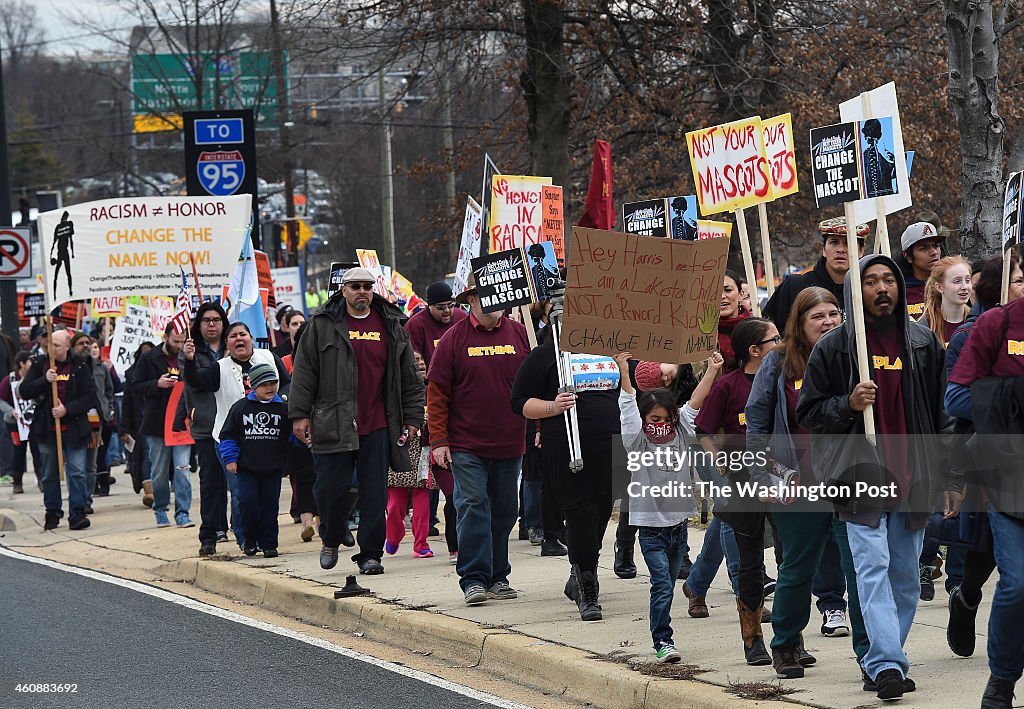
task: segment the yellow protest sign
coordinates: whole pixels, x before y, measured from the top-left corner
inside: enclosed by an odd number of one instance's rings
[[[698,220],[697,223],[698,232],[697,239],[700,240],[716,238],[731,238],[732,222],[725,222],[706,220]]]
[[[746,208],[773,199],[768,163],[766,159],[761,120],[756,116],[730,123],[688,132],[686,138],[694,181],[701,213],[706,215]]]
[[[762,126],[766,158],[769,166],[773,197],[776,199],[799,192],[791,114],[787,113],[762,121]]]

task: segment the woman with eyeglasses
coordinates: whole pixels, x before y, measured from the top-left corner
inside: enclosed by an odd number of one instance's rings
[[[788,318],[783,344],[768,353],[754,379],[745,410],[747,425],[747,450],[752,454],[769,450],[772,457],[763,464],[758,459],[750,468],[751,479],[767,488],[781,484],[805,487],[815,483],[811,466],[808,433],[796,423],[795,409],[808,357],[821,336],[843,323],[836,296],[824,288],[812,287],[801,291],[795,300]],[[850,561],[847,571],[852,574],[852,563],[844,526],[833,514],[828,502],[810,503],[777,496],[769,499],[774,525],[785,552],[779,568],[772,614],[772,661],[778,677],[788,679],[804,677],[804,667],[813,664],[813,659],[803,651],[802,632],[809,622],[812,586],[830,538],[830,530],[835,528],[841,555]],[[855,579],[848,578],[854,649],[859,658],[867,652],[867,636],[859,610]]]
[[[745,409],[756,373],[767,355],[779,344],[781,338],[773,322],[760,318],[746,318],[734,328],[731,339],[737,367],[714,383],[695,421],[697,437],[703,449],[715,457],[722,486],[744,481],[749,477],[744,467],[733,463],[745,450],[746,420]],[[765,591],[764,534],[765,513],[761,508],[747,504],[750,500],[740,500],[734,487],[731,497],[716,502],[715,513],[734,533],[739,565],[733,578],[746,662],[751,665],[771,664],[771,659],[764,646],[760,624],[765,620],[763,616]],[[696,574],[700,577],[708,577],[699,566],[703,562],[698,558],[683,589],[688,598],[695,592],[689,584]],[[730,465],[722,465],[722,452],[728,456]],[[706,594],[707,586],[698,589]],[[726,544],[726,556],[731,554]]]

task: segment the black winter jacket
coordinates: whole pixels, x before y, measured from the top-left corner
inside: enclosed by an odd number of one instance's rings
[[[100,404],[97,395],[92,369],[93,361],[89,355],[75,355],[69,352],[67,356],[72,359],[72,367],[65,398],[62,402],[68,412],[62,420],[62,442],[67,446],[80,447],[88,444],[92,431],[87,414],[90,409],[100,409]],[[31,439],[39,441],[55,441],[54,422],[51,411],[53,407],[52,386],[46,379],[45,373],[50,367],[48,355],[40,355],[33,359],[31,366],[19,388],[19,396],[26,400],[35,400],[36,406],[30,429]]]
[[[858,381],[853,318],[848,318],[843,325],[823,335],[810,355],[796,409],[799,425],[811,431],[812,462],[818,482],[852,484],[855,479],[871,483],[883,479],[878,451],[866,440],[863,415],[850,409],[849,396]],[[916,530],[925,527],[935,491],[942,489],[962,490],[962,479],[948,470],[943,442],[938,435],[953,432],[954,423],[943,408],[945,387],[944,350],[937,337],[927,328],[910,320],[906,308],[905,286],[901,272],[891,258],[871,254],[861,259],[859,266],[861,274],[871,265],[884,262],[896,275],[900,292],[894,310],[904,334],[904,352],[909,352],[901,379],[913,476],[912,488],[900,508],[911,512],[909,525]],[[865,498],[836,501],[840,518],[874,527],[878,525],[883,508],[876,499]],[[852,302],[851,282],[848,274],[843,296],[847,312],[851,312]]]

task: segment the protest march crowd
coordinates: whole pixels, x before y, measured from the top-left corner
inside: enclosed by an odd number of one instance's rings
[[[932,601],[944,566],[950,651],[972,656],[982,587],[998,567],[987,646],[991,674],[982,707],[1009,707],[1024,664],[1024,638],[1015,622],[1024,612],[1024,524],[1017,509],[1000,510],[996,497],[969,508],[960,504],[970,487],[954,451],[918,450],[925,434],[1019,432],[1024,325],[1024,273],[1013,255],[1008,302],[999,305],[1002,256],[975,263],[941,252],[945,235],[934,214],[924,213],[902,233],[899,257],[848,254],[844,219],[821,222],[821,256],[811,270],[784,278],[759,317],[752,317],[748,283],[729,270],[722,281],[716,354],[700,365],[636,361],[628,351],[612,357],[572,354],[571,391],[560,381],[552,323],[558,316],[555,299],[534,304],[526,323],[482,308],[474,275],[457,295],[444,280],[427,287],[425,305],[410,317],[374,290],[374,274],[360,266],[345,271],[339,291],[309,316],[284,306],[278,314],[280,344],[273,350],[255,348],[248,325],[229,321],[219,302],[203,302],[186,329],[168,322],[163,340],[139,347],[123,381],[100,356],[100,337],[64,328],[23,334],[0,390],[8,430],[31,419],[28,440],[16,443],[9,465],[15,493],[22,493],[29,449],[40,481],[47,529],[58,528],[64,515],[54,425],[61,425],[70,530],[89,528],[94,499],[110,493],[110,459],[125,454],[133,483],[160,527],[193,527],[191,473],[199,470],[199,556],[212,557],[231,532],[244,555],[278,556],[281,477],[291,478],[293,516],[304,541],[321,538],[320,566],[334,569],[344,546],[362,574],[383,574],[385,557],[399,552],[411,509],[412,556],[430,559],[441,490],[445,543],[467,605],[516,598],[508,549],[514,527],[546,556],[568,556],[566,592],[584,621],[602,620],[598,568],[602,537],[619,499],[613,571],[619,578],[634,578],[637,541],[650,576],[650,627],[656,662],[680,662],[671,614],[677,582],[693,619],[708,618],[707,590],[724,559],[735,595],[744,660],[750,665],[771,665],[779,678],[798,679],[817,662],[803,646],[815,600],[825,637],[851,637],[865,689],[888,701],[915,690],[904,648],[919,601]],[[837,481],[824,462],[865,426],[861,413],[872,406],[877,434],[897,442],[881,448],[890,495],[855,503],[802,508],[799,490]],[[872,380],[855,383],[850,268],[859,268]],[[753,504],[735,506],[719,495],[648,495],[653,489],[713,489],[741,479],[765,483]],[[708,497],[717,497],[702,547],[691,561],[687,526]],[[564,414],[574,409],[584,468],[573,472]],[[771,449],[739,466],[706,463],[697,450],[717,454]],[[164,427],[171,393],[180,380],[184,390],[171,427]],[[766,532],[779,569],[775,580],[765,572]],[[190,443],[174,438],[187,418]],[[862,224],[855,231],[862,249],[870,230]],[[812,456],[807,437],[824,441]],[[613,461],[628,452],[629,470]],[[938,491],[919,482],[939,478]]]

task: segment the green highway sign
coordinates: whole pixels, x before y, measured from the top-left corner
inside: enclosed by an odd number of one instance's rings
[[[185,111],[252,108],[258,128],[279,128],[277,119],[278,97],[272,52],[230,52],[221,54],[208,53],[184,54],[136,54],[132,58],[133,113],[137,116],[177,116]],[[283,53],[282,63],[287,83],[287,54]],[[201,105],[199,98],[200,88],[202,96]]]

